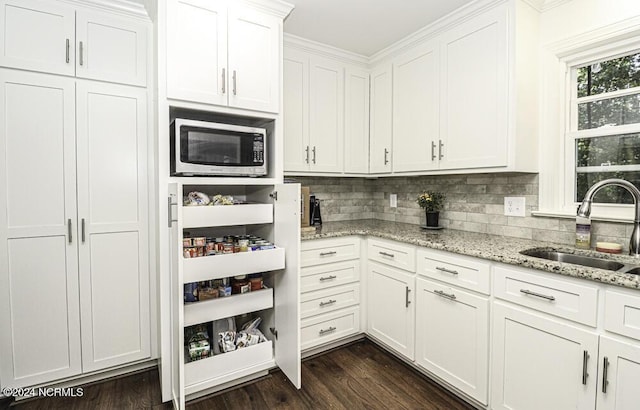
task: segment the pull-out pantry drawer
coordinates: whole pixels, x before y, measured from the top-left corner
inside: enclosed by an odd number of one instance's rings
[[[488,295],[490,294],[490,264],[479,260],[475,258],[471,258],[446,252],[418,248],[417,255],[417,273],[421,275]]]
[[[594,286],[579,284],[567,280],[552,278],[545,275],[502,267],[494,267],[494,293],[495,297],[560,317],[595,327],[597,319],[597,305],[598,289]]]
[[[360,329],[359,307],[351,307],[326,314],[315,316],[301,321],[301,349],[303,350],[337,340],[344,337],[359,333]]]
[[[416,265],[415,261],[416,257],[415,247],[412,245],[404,244],[397,242],[378,239],[368,239],[367,247],[368,259],[397,268],[412,272],[415,272]]]
[[[360,260],[351,260],[351,261],[327,264],[303,268],[301,270],[300,289],[301,293],[325,289],[336,286],[360,281]]]
[[[328,263],[357,259],[360,257],[360,237],[350,236],[352,237],[335,238],[312,240],[302,242],[300,255],[301,267],[305,267]]]
[[[640,291],[638,296],[611,290],[605,291],[605,313],[604,326],[606,330],[612,332],[636,339],[640,340]]]
[[[349,285],[339,286],[317,291],[303,293],[301,296],[301,318],[306,318],[325,313],[360,304],[360,285],[356,283]]]

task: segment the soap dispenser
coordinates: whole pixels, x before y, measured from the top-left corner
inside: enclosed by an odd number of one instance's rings
[[[591,236],[590,232],[591,228],[591,221],[589,217],[576,216],[576,242],[575,247],[581,249],[590,249],[591,241]]]

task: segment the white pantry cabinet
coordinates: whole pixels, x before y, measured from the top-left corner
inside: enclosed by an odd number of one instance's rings
[[[492,409],[536,410],[546,408],[566,409],[571,408],[588,409],[595,407],[596,384],[593,380],[597,374],[598,336],[595,332],[584,330],[559,319],[553,319],[495,302],[493,306],[492,393]]]
[[[370,118],[369,161],[369,173],[390,173],[392,169],[392,99],[392,89],[393,83],[392,68],[392,64],[384,64],[372,70],[370,84]]]
[[[432,40],[415,47],[393,60],[393,153],[392,168],[394,172],[415,171],[423,171],[437,169],[440,156],[440,151],[438,106],[440,90],[439,75],[439,51],[437,42]]]
[[[1,0],[0,5],[0,20],[6,22],[0,30],[0,65],[16,68],[24,69],[141,86],[146,86],[148,23],[139,20],[122,16],[115,17],[111,14],[79,7],[74,8],[65,3],[54,1],[28,0]]]
[[[1,170],[0,205],[3,219],[0,223],[2,247],[0,254],[0,279],[4,293],[0,313],[2,363],[0,369],[3,386],[28,386],[147,358],[150,354],[149,290],[146,167],[146,90],[11,70],[1,70],[0,75],[1,114],[4,127],[0,136],[0,148],[3,157],[10,158]],[[35,112],[39,121],[32,120]]]
[[[414,357],[415,311],[415,279],[413,274],[370,261],[367,268],[367,333],[412,361]]]
[[[194,185],[169,184],[169,227],[171,242],[171,287],[170,314],[161,319],[170,329],[170,340],[163,340],[163,344],[168,344],[170,353],[166,360],[171,366],[170,380],[163,380],[162,384],[169,383],[174,407],[181,410],[185,408],[185,401],[195,394],[217,390],[232,383],[266,374],[273,367],[279,367],[296,388],[301,387],[300,347],[300,292],[299,263],[300,241],[300,184],[290,184],[254,186],[207,185],[194,181]],[[262,319],[260,329],[268,340],[254,345],[192,361],[185,354],[185,327],[256,312]],[[275,249],[200,257],[188,258],[183,257],[183,240],[185,236],[185,220],[190,220],[189,229],[191,236],[200,235],[217,237],[232,233],[237,235],[256,234],[276,245]],[[265,289],[189,303],[184,303],[184,286],[190,283],[262,272]],[[183,198],[195,188],[208,194],[233,192],[234,197],[263,205],[271,210],[271,219],[258,221],[252,220],[255,207],[243,205],[196,207],[182,206]],[[213,344],[217,341],[216,335],[210,335]],[[228,219],[223,217],[231,214],[235,215]]]
[[[290,11],[289,7],[278,12],[269,12],[245,4],[223,0],[170,0],[167,6],[167,97],[175,99],[276,113],[280,110],[280,48],[282,32],[282,20]]]

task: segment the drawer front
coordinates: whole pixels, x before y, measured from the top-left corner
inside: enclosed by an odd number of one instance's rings
[[[359,307],[353,307],[317,316],[301,321],[301,349],[303,350],[321,345],[348,336],[359,333],[360,329]]]
[[[640,296],[630,295],[629,294],[608,290],[605,293],[605,313],[604,326],[606,330],[612,332],[629,337],[640,340]]]
[[[360,284],[354,284],[328,288],[328,289],[305,293],[301,297],[301,318],[306,318],[325,313],[360,304]]]
[[[345,238],[337,238],[313,240],[302,242],[301,247],[300,259],[301,267],[305,267],[328,263],[357,259],[360,257],[360,237],[347,237]]]
[[[314,266],[301,269],[301,276],[300,285],[301,293],[325,289],[336,286],[360,281],[360,260],[353,260],[351,261]]]
[[[416,254],[414,246],[391,241],[387,241],[376,239],[369,239],[367,245],[368,259],[381,263],[412,272],[415,272],[416,263],[415,265]]]
[[[560,317],[564,318],[590,326],[595,327],[597,319],[597,303],[598,291],[596,287],[582,285],[559,279],[553,279],[542,275],[498,267],[494,267],[494,293],[495,297]]]
[[[421,275],[488,295],[490,294],[490,264],[475,259],[449,253],[424,249],[419,248],[417,252],[417,273]]]

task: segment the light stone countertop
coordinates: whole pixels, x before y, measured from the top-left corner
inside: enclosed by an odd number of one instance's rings
[[[640,275],[627,274],[554,261],[522,255],[518,252],[527,249],[541,247],[551,248],[565,252],[608,259],[631,265],[640,265],[640,259],[625,255],[611,255],[593,251],[582,251],[569,246],[523,239],[447,229],[439,230],[423,230],[418,226],[410,224],[367,219],[341,222],[326,222],[315,233],[302,233],[302,241],[307,240],[355,235],[366,235],[430,248],[543,271],[640,290]]]

